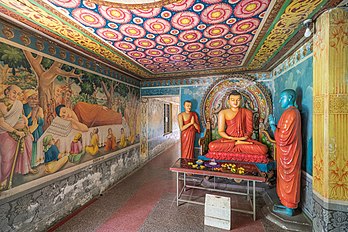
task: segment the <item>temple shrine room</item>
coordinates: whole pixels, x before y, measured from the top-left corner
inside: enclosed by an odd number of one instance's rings
[[[348,231],[348,0],[43,0],[0,0],[0,231],[97,232],[202,232],[242,231],[246,232],[315,231]]]

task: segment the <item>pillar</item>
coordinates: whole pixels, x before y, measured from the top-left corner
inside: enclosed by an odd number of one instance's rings
[[[348,12],[339,8],[335,8],[325,12],[317,18],[315,26],[316,30],[313,40],[313,137],[313,198],[314,202],[313,217],[313,229],[316,231],[327,231],[343,229],[348,227],[348,134],[348,48]]]

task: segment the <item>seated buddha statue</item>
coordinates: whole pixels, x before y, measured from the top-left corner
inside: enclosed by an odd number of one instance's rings
[[[253,130],[253,115],[251,111],[245,108],[240,108],[241,102],[241,95],[237,90],[233,90],[229,96],[228,101],[230,108],[226,109],[220,111],[218,115],[218,133],[222,138],[216,140],[209,143],[209,154],[218,153],[222,153],[245,154],[255,155],[266,156],[268,150],[267,146],[255,140],[251,139],[251,137]]]

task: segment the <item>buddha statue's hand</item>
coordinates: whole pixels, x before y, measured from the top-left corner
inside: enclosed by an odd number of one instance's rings
[[[238,141],[243,141],[248,139],[248,136],[244,136],[242,137],[238,137],[234,139]]]
[[[235,143],[235,145],[248,144],[253,144],[253,142],[246,141],[244,140],[237,140]]]
[[[229,136],[231,137],[226,138],[227,140],[236,141],[243,141],[249,138],[247,136],[241,137],[235,137]]]

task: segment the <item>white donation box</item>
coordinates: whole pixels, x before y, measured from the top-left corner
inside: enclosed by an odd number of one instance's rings
[[[205,213],[204,224],[210,226],[228,230],[232,229],[231,228],[231,207],[230,198],[228,197],[219,196],[210,194],[206,194],[205,199]]]

